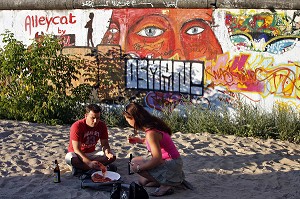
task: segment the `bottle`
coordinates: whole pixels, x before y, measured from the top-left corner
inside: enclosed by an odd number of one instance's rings
[[[130,156],[128,164],[128,175],[131,175],[135,173],[133,172],[131,172],[131,161],[133,157],[131,153]]]
[[[55,160],[54,176],[54,183],[58,183],[61,182],[60,177],[60,170],[57,160]]]

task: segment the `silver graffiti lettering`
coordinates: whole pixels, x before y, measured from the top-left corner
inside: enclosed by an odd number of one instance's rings
[[[204,63],[200,61],[191,62],[187,61],[161,60],[151,59],[130,59],[126,61],[125,69],[126,77],[126,88],[135,89],[154,91],[171,92],[177,92],[186,94],[199,95],[203,95],[204,69]]]

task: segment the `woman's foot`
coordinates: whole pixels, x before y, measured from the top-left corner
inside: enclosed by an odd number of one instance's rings
[[[168,195],[170,195],[174,193],[174,191],[173,187],[169,186],[159,186],[161,187],[157,188],[154,192],[150,193],[150,196],[158,197]]]
[[[159,187],[160,185],[158,182],[149,180],[150,179],[145,178],[141,176],[140,175],[138,182],[139,184],[145,187]]]
[[[158,183],[154,182],[150,182],[145,184],[142,186],[149,187],[158,187],[161,185]]]

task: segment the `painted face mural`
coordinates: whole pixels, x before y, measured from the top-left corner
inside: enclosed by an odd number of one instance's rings
[[[108,29],[105,34],[101,43],[104,44],[116,44],[120,45],[126,54],[133,54],[137,57],[143,58],[148,57],[157,58],[187,60],[208,59],[206,60],[214,59],[217,55],[222,53],[222,49],[211,28],[212,18],[212,10],[210,9],[197,10],[185,9],[117,9],[112,12],[111,22]]]

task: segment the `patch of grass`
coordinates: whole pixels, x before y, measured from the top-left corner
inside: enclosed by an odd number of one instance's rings
[[[299,120],[300,116],[299,112],[296,111],[292,109],[292,108],[285,105],[277,105],[273,110],[273,114],[272,114],[274,118],[276,130],[278,131],[278,138],[282,140],[286,140],[292,142],[300,143],[300,125]]]
[[[116,104],[109,105],[105,104],[100,104],[102,110],[101,113],[101,120],[105,121],[106,125],[110,127],[124,127],[128,126],[128,125],[123,115],[124,105],[119,105],[121,104],[116,105]]]
[[[197,133],[206,132],[214,134],[233,135],[244,137],[254,137],[262,139],[268,139],[268,138],[284,140],[296,143],[300,143],[300,122],[299,124],[300,113],[287,106],[282,105],[276,105],[269,113],[262,108],[244,103],[240,103],[235,109],[235,111],[231,112],[225,107],[213,110],[203,108],[199,105],[184,105],[184,114],[178,114],[178,112],[172,112],[164,110],[164,113],[162,119],[171,126],[173,132],[179,131],[185,133]]]

